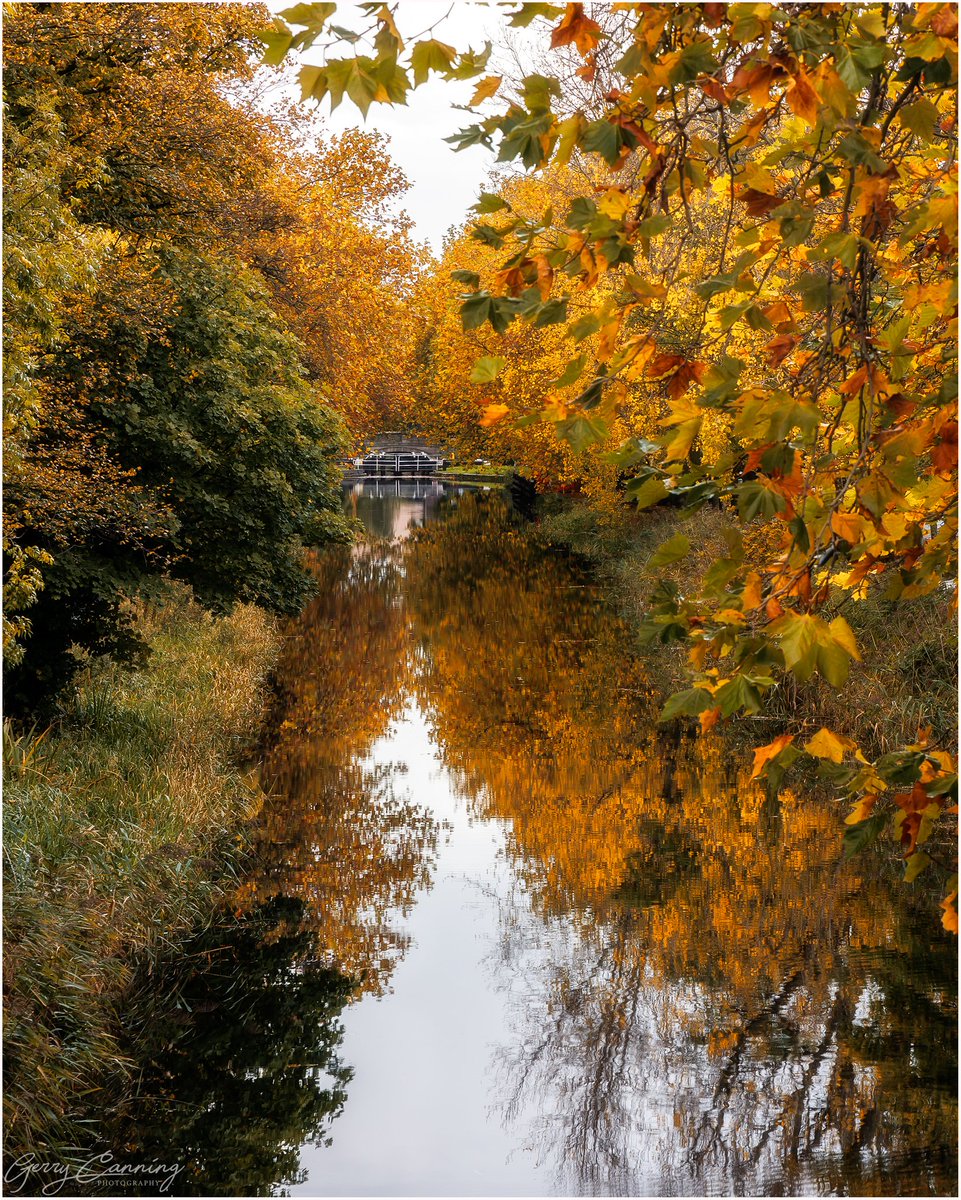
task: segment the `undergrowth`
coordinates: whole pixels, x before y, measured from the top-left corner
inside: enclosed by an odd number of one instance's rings
[[[53,1145],[86,1144],[75,1115],[83,1102],[126,1068],[117,1046],[118,1006],[135,958],[159,954],[212,916],[243,856],[245,820],[259,807],[259,789],[247,766],[260,729],[266,678],[277,644],[275,621],[257,608],[241,605],[229,616],[214,620],[189,600],[186,590],[172,584],[163,601],[139,606],[136,619],[153,652],[145,668],[132,672],[100,661],[87,666],[59,721],[50,729],[4,727],[4,956],[5,1146],[20,1153]]]
[[[802,686],[789,677],[773,691],[762,715],[729,721],[726,735],[747,745],[763,743],[781,729],[814,731],[824,725],[856,741],[867,756],[874,757],[915,740],[920,729],[929,729],[932,744],[951,749],[956,745],[958,716],[956,678],[958,643],[956,623],[948,616],[949,596],[943,591],[906,603],[885,601],[879,592],[845,606],[845,615],[857,638],[863,661],[854,664],[844,689],[834,689],[818,677]],[[567,499],[545,498],[539,525],[541,536],[550,543],[568,548],[589,560],[599,578],[607,585],[619,609],[637,629],[644,620],[650,595],[660,577],[670,577],[683,590],[694,591],[704,570],[723,551],[723,530],[733,520],[720,509],[704,508],[688,517],[669,507],[637,512],[598,512],[586,504]],[[686,647],[676,644],[643,650],[651,682],[665,695],[687,686]],[[655,549],[680,529],[688,536],[693,550],[684,559],[656,572],[646,566]],[[749,555],[752,536],[763,536],[761,529],[745,538]]]

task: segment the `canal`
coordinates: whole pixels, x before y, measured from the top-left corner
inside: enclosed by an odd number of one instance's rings
[[[256,869],[238,884],[232,928],[202,931],[178,979],[178,1020],[159,1020],[141,1071],[143,1102],[128,1108],[119,1127],[129,1154],[184,1162],[175,1190],[188,1194],[423,1195],[957,1194],[956,952],[938,924],[877,856],[841,862],[838,807],[788,792],[773,802],[748,780],[744,751],[656,726],[659,700],[619,615],[582,563],[548,545],[495,493],[451,492],[435,481],[408,495],[373,481],[350,490],[345,503],[373,534],[354,548],[317,556],[320,592],[287,634],[262,782],[267,797],[256,828]]]

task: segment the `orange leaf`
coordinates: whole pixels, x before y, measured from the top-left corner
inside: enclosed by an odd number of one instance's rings
[[[480,80],[470,101],[469,106],[473,107],[492,97],[497,91],[502,81],[502,76],[489,76]]]
[[[793,112],[801,118],[811,124],[816,124],[820,107],[820,100],[810,81],[810,77],[801,69],[793,79],[787,93],[787,101]]]
[[[779,366],[792,352],[799,342],[801,338],[786,334],[780,334],[769,342],[765,347],[770,364],[775,367]]]
[[[752,780],[764,774],[767,764],[776,758],[786,746],[793,741],[794,735],[780,735],[769,744],[755,749],[753,769],[751,776]]]
[[[649,363],[646,374],[649,379],[659,379],[675,373],[686,361],[682,355],[660,354]]]
[[[781,198],[752,188],[743,188],[735,192],[736,198],[746,204],[748,215],[756,217],[763,217],[782,204]]]
[[[731,93],[736,94],[746,91],[750,93],[751,99],[756,108],[761,109],[767,104],[770,98],[770,88],[777,76],[783,73],[781,69],[769,63],[760,63],[750,67],[740,66],[735,73],[731,85]]]
[[[699,715],[699,720],[702,733],[706,733],[718,723],[722,712],[718,706],[701,712]]]
[[[959,930],[958,917],[958,913],[954,904],[957,894],[956,890],[951,896],[942,901],[940,906],[944,909],[944,914],[942,918],[942,924],[945,930],[953,933],[957,935]]]
[[[831,517],[831,528],[838,537],[852,545],[856,545],[860,541],[865,522],[863,517],[856,514],[834,512]]]
[[[510,411],[507,405],[500,403],[494,403],[486,406],[483,415],[480,419],[480,425],[484,427],[491,427],[503,419]]]
[[[742,595],[742,603],[744,611],[748,612],[760,607],[762,600],[762,581],[760,575],[755,571],[751,571],[746,578],[745,585]]]
[[[573,43],[582,56],[586,56],[600,40],[601,32],[600,26],[585,15],[583,3],[569,3],[564,16],[559,24],[553,31],[551,39],[551,48],[555,49]]]

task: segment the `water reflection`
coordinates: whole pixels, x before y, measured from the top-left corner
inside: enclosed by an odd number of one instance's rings
[[[425,524],[438,518],[446,501],[464,494],[466,489],[453,487],[437,478],[409,479],[374,478],[344,486],[344,510],[361,523],[369,535],[377,539],[403,539],[412,527]]]
[[[394,538],[316,557],[318,596],[290,629],[277,674],[276,733],[266,751],[256,871],[237,894],[238,910],[270,916],[260,935],[212,966],[187,987],[192,1043],[161,1019],[149,1055],[147,1133],[124,1126],[137,1154],[162,1158],[167,1143],[191,1161],[191,1188],[259,1195],[286,1184],[312,1194],[956,1194],[957,1163],[955,947],[875,857],[841,863],[834,806],[786,793],[771,803],[737,766],[744,756],[720,740],[667,735],[655,724],[659,704],[626,628],[581,563],[548,548],[499,496],[377,496],[363,489],[354,510]]]
[[[467,502],[447,522],[417,532],[406,555],[406,595],[420,647],[417,687],[444,759],[479,815],[509,820],[508,853],[517,891],[505,901],[502,943],[491,962],[506,988],[513,981],[512,1031],[498,1055],[504,1117],[528,1126],[519,1135],[555,1168],[557,1189],[592,1194],[867,1192],[944,1193],[953,1189],[956,1170],[956,973],[953,947],[922,917],[919,938],[903,893],[868,859],[854,867],[838,862],[838,816],[832,806],[786,794],[774,805],[735,768],[721,741],[670,740],[655,730],[656,710],[640,664],[624,653],[630,639],[574,564],[547,552],[503,514]]]
[[[276,736],[268,748],[261,777],[268,796],[260,817],[257,846],[259,869],[239,892],[240,905],[278,895],[298,898],[304,904],[304,920],[315,938],[316,952],[359,981],[362,991],[382,992],[409,939],[396,920],[408,912],[418,892],[428,884],[439,831],[437,821],[404,794],[406,764],[371,760],[370,750],[400,716],[407,701],[411,667],[407,617],[402,603],[398,548],[374,541],[349,551],[318,555],[314,564],[319,593],[292,629],[277,670],[279,719]]]
[[[268,1196],[304,1180],[300,1164],[303,1145],[322,1143],[344,1103],[351,1074],[338,1055],[343,1028],[338,1018],[353,989],[350,980],[314,960],[310,935],[298,930],[301,904],[278,898],[240,918],[223,919],[196,935],[133,982],[130,1006],[137,1022],[127,1022],[121,1049],[136,1065],[138,1089],[112,1113],[104,1132],[114,1162],[139,1170],[154,1163],[177,1171],[167,1194],[209,1196]],[[118,1174],[112,1185],[104,1178],[80,1194],[158,1195],[157,1179],[138,1182],[136,1174]]]

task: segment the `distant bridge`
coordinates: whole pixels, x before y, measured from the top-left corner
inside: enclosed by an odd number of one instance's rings
[[[442,452],[422,439],[397,433],[386,433],[377,436],[366,454],[359,456],[353,460],[353,467],[365,477],[416,477],[433,475],[446,464],[446,459]]]

